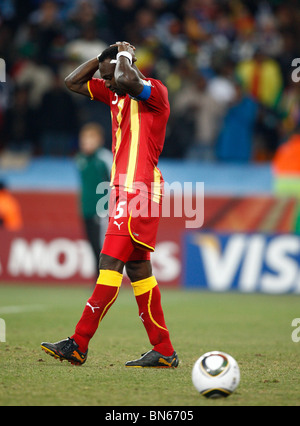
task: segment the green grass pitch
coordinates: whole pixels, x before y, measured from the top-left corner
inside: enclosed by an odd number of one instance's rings
[[[61,363],[40,350],[40,341],[58,341],[71,335],[92,290],[84,288],[35,287],[9,286],[0,286],[0,317],[6,322],[6,342],[0,343],[0,406],[148,406],[208,406],[270,405],[275,406],[300,405],[300,344],[292,341],[292,319],[300,317],[299,296],[291,295],[274,296],[258,294],[220,293],[161,289],[166,320],[174,346],[180,358],[180,366],[175,370],[141,369],[126,369],[123,364],[128,360],[137,358],[142,353],[150,349],[146,333],[138,316],[137,306],[131,289],[125,287],[121,289],[118,299],[102,322],[90,345],[88,360],[84,366],[76,367],[66,362]],[[235,393],[226,399],[208,400],[198,394],[191,383],[191,371],[194,363],[200,355],[211,350],[222,350],[232,355],[238,361],[241,372],[241,382]]]

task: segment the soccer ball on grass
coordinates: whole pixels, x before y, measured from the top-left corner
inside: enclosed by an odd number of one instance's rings
[[[208,398],[217,398],[226,397],[232,394],[238,386],[240,381],[240,372],[239,367],[235,359],[231,355],[218,351],[211,351],[213,352],[208,352],[201,356],[195,363],[192,372],[192,383],[200,394]]]

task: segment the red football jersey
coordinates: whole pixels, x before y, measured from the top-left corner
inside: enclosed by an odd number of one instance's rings
[[[91,98],[105,103],[110,106],[112,121],[112,141],[113,163],[111,173],[111,185],[118,186],[131,193],[137,190],[143,191],[147,190],[147,194],[152,197],[153,201],[160,202],[161,200],[163,179],[160,171],[157,167],[159,157],[163,148],[165,137],[166,127],[170,112],[167,89],[159,80],[147,79],[148,84],[151,85],[151,96],[146,100],[137,100],[128,95],[120,96],[106,88],[104,80],[94,78],[88,82]]]

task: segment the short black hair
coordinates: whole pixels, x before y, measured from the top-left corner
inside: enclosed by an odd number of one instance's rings
[[[106,59],[116,59],[116,57],[118,53],[118,46],[111,46],[107,48],[101,53],[102,54],[98,56],[99,62],[103,62]]]

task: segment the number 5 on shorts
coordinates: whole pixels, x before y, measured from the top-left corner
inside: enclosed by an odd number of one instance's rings
[[[126,205],[126,201],[122,201],[117,205],[116,212],[116,216],[115,214],[114,219],[118,219],[122,217],[124,214],[124,209],[125,208],[121,207]]]

